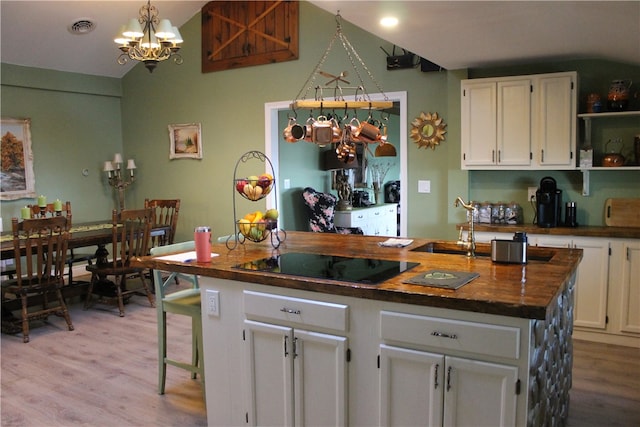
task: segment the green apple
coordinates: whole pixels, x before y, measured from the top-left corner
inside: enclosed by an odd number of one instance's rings
[[[268,209],[265,213],[264,217],[268,219],[274,220],[278,219],[279,213],[277,209],[273,208],[272,209]]]
[[[258,185],[259,177],[254,175],[250,176],[247,179],[252,186],[254,187]]]

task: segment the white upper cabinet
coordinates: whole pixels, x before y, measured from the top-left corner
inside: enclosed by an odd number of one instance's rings
[[[547,167],[567,169],[575,169],[577,106],[576,86],[577,73],[561,73],[547,76],[543,75],[536,79],[537,83],[534,88],[537,101],[534,118],[533,135],[534,139],[537,143],[537,151],[534,157],[540,167]]]
[[[537,75],[463,80],[461,86],[461,169],[575,169],[576,132],[577,72]]]

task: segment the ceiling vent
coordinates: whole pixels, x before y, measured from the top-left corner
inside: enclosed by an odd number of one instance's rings
[[[86,34],[92,32],[96,28],[96,24],[91,20],[87,18],[82,18],[77,20],[68,27],[69,32],[75,35],[81,35]]]

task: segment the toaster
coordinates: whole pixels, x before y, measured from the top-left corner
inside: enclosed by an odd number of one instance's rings
[[[512,240],[505,240],[493,239],[491,242],[491,258],[493,262],[506,263],[527,264],[527,237],[525,232],[516,232]]]

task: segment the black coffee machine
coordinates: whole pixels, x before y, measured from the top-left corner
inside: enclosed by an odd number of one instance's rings
[[[557,185],[555,179],[551,177],[544,177],[540,182],[540,186],[536,192],[537,212],[537,223],[539,227],[547,228],[556,227],[561,225],[562,195],[562,190],[557,189]]]

